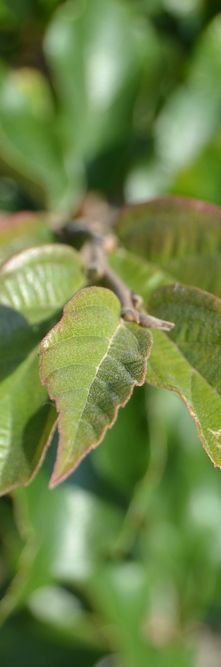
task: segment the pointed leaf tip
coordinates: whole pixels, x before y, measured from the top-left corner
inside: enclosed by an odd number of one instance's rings
[[[55,399],[59,417],[58,423],[60,436],[57,459],[50,484],[52,488],[70,474],[90,449],[96,447],[102,439],[107,428],[111,427],[116,418],[118,408],[127,402],[135,385],[142,385],[145,379],[147,359],[150,353],[152,338],[148,329],[142,328],[133,323],[124,323],[120,317],[120,303],[116,296],[108,289],[97,287],[89,287],[78,293],[65,307],[62,319],[49,333],[42,342],[40,348],[40,372],[42,383],[47,385],[50,397]]]

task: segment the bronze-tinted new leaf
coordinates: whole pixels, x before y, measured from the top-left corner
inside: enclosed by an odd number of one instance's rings
[[[129,206],[122,210],[116,225],[117,232],[122,242],[127,249],[144,257],[150,262],[155,264],[155,268],[172,277],[174,281],[178,281],[199,287],[221,297],[220,261],[221,257],[221,208],[205,202],[186,198],[168,196],[136,205]]]

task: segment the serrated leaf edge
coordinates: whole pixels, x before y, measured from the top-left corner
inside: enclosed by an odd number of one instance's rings
[[[73,466],[71,466],[70,470],[61,475],[57,475],[56,468],[59,461],[61,451],[63,447],[63,439],[60,424],[60,417],[62,413],[59,414],[57,422],[59,435],[59,440],[56,459],[53,472],[49,484],[49,488],[52,489],[67,478],[78,466],[91,450],[96,448],[100,444],[104,437],[107,430],[113,426],[117,418],[119,408],[125,406],[131,396],[135,386],[140,386],[145,383],[147,368],[147,363],[152,347],[152,337],[150,333],[150,341],[148,346],[146,359],[144,359],[144,369],[141,380],[132,382],[126,399],[118,404],[115,409],[113,418],[110,424],[105,425],[103,429],[100,438],[95,442],[97,443],[91,445]],[[90,387],[90,390],[97,376],[97,373],[107,355],[115,337],[117,332],[122,326],[127,328],[127,324],[124,323],[123,319],[119,319],[119,324],[109,342],[108,347],[103,357],[99,363],[96,374]],[[67,307],[70,302],[70,300],[63,310],[63,315],[59,323],[55,325],[51,331],[57,330],[65,316]],[[39,368],[40,376],[42,384],[48,384],[42,379],[41,366],[41,361],[40,359]],[[48,335],[42,340],[40,347],[43,345]],[[49,394],[51,399],[56,400],[52,394]],[[83,414],[85,407],[85,405],[81,413]],[[119,303],[119,313],[120,311],[120,301]],[[137,326],[134,322],[134,326]],[[77,296],[75,295],[73,299]]]
[[[148,372],[147,371],[146,382],[152,386],[159,388],[165,389],[173,392],[177,394],[182,400],[186,406],[191,417],[196,425],[198,435],[201,442],[206,453],[216,468],[221,468],[221,463],[216,463],[212,457],[211,453],[208,450],[204,435],[198,419],[193,407],[184,394],[177,386],[176,390],[173,385],[169,383],[163,382],[157,384],[148,380]],[[168,336],[162,331],[160,333],[170,341],[174,346],[182,357],[185,362],[190,368],[190,383],[194,374],[198,375],[218,396],[220,398],[220,396],[214,387],[201,375],[197,369],[192,368],[188,360],[180,349],[178,345]],[[209,432],[213,432],[208,428]],[[151,364],[151,360],[149,363]]]

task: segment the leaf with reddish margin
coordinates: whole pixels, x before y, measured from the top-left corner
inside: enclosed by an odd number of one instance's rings
[[[221,298],[220,256],[221,252],[221,208],[198,200],[168,196],[136,205],[129,206],[123,209],[116,223],[116,229],[119,237],[126,248],[154,263],[164,271],[173,276],[173,280],[196,286],[215,294]]]
[[[13,254],[24,249],[35,246],[53,242],[53,235],[47,224],[46,215],[44,220],[44,214],[40,215],[40,214],[37,215],[32,212],[25,211],[19,213],[8,215],[1,215],[0,220],[0,262],[4,261]]]
[[[199,436],[209,456],[216,466],[221,467],[221,350],[220,343],[221,321],[221,300],[199,289],[179,284],[159,288],[152,294],[149,304],[150,311],[156,316],[170,318],[175,322],[175,328],[168,334],[156,331],[153,334],[154,342],[152,352],[148,363],[147,380],[150,384],[177,392],[183,399],[196,423]]]
[[[59,415],[60,440],[57,459],[51,482],[51,488],[69,475],[91,448],[96,447],[103,439],[106,429],[112,426],[116,418],[118,408],[127,402],[135,385],[141,385],[145,381],[146,369],[146,360],[150,353],[152,338],[148,329],[144,329],[133,323],[125,323],[120,318],[121,305],[118,299],[110,290],[99,287],[90,287],[79,292],[65,307],[62,319],[49,333],[42,342],[40,348],[40,373],[43,384],[47,384],[50,397],[55,399]]]

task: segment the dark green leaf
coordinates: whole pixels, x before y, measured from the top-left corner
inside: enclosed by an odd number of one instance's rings
[[[120,410],[116,421],[112,428],[107,430],[104,440],[101,447],[95,449],[93,453],[93,462],[100,475],[106,479],[110,480],[118,489],[120,493],[131,499],[132,493],[139,479],[143,477],[147,468],[149,457],[149,448],[148,425],[146,411],[146,386],[141,387],[135,387],[132,395],[124,410]]]
[[[146,203],[125,208],[120,215],[117,225],[119,237],[128,249],[141,255],[156,265],[156,275],[160,268],[167,276],[171,283],[171,278],[196,286],[221,296],[221,281],[219,268],[221,252],[221,209],[205,202],[177,197],[163,197]]]
[[[151,297],[149,305],[151,313],[159,317],[168,317],[173,319],[175,326],[172,332],[168,335],[161,332],[154,332],[154,343],[147,373],[147,381],[154,385],[176,391],[183,399],[196,423],[199,436],[208,454],[216,466],[221,467],[221,362],[220,341],[221,319],[221,301],[217,298],[196,288],[178,284],[159,288]]]

